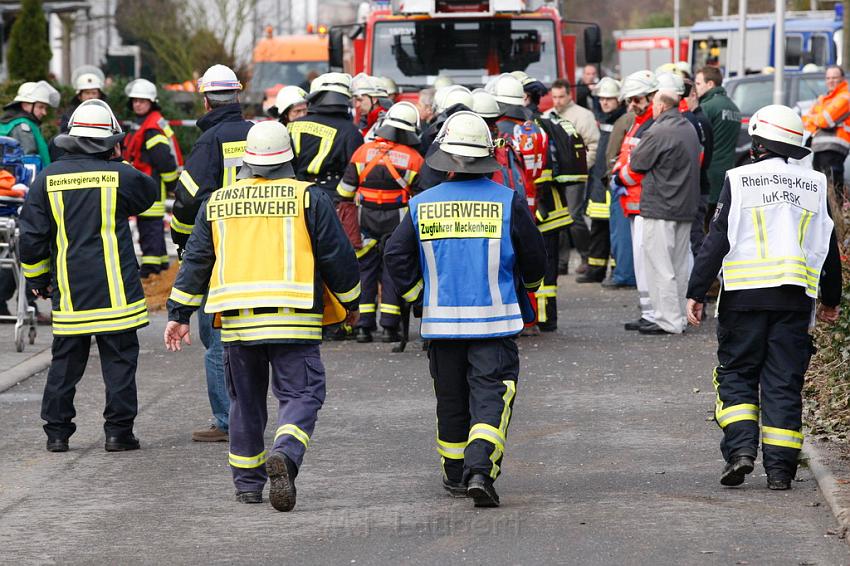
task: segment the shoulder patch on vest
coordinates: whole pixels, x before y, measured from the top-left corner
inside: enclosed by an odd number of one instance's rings
[[[31,132],[32,130],[31,126],[28,124],[26,123],[22,123],[19,125],[22,130],[26,132]]]

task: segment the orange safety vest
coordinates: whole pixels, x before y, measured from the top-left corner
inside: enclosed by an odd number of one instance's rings
[[[812,142],[813,149],[817,151],[818,146],[833,144],[845,149],[850,149],[850,124],[847,123],[847,119],[850,115],[850,91],[846,80],[840,83],[834,90],[825,95],[820,96],[807,114],[803,118],[804,128],[815,136]]]
[[[624,137],[617,160],[613,169],[614,173],[619,175],[627,190],[627,194],[620,196],[623,213],[628,216],[641,214],[639,208],[642,185],[641,185],[644,174],[638,173],[632,170],[629,165],[630,155],[641,139],[634,136],[642,125],[653,117],[653,112],[650,106],[644,113],[636,117],[635,121]]]
[[[358,173],[357,203],[367,202],[380,206],[388,204],[406,204],[410,198],[410,186],[414,179],[421,169],[424,161],[419,153],[407,146],[379,138],[375,141],[366,143],[358,149],[352,158],[357,167]],[[382,166],[398,185],[399,189],[378,189],[366,186],[368,176],[377,166]]]

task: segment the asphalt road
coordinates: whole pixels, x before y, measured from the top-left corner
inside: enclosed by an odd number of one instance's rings
[[[163,317],[141,333],[143,351],[138,379],[141,405],[136,429],[144,448],[134,453],[105,454],[101,419],[103,392],[95,350],[77,396],[78,429],[68,454],[46,453],[39,414],[42,373],[0,395],[0,560],[5,563],[120,564],[278,563],[283,564],[772,564],[849,564],[850,554],[809,472],[802,469],[792,492],[768,492],[760,465],[742,489],[720,487],[719,430],[710,419],[713,402],[710,375],[715,359],[713,325],[676,337],[649,337],[623,331],[621,323],[637,314],[635,292],[602,290],[596,285],[562,284],[561,329],[556,335],[520,339],[522,370],[499,490],[503,506],[476,511],[468,500],[451,499],[442,491],[434,442],[434,400],[425,355],[414,346],[403,354],[391,354],[384,344],[331,343],[322,348],[328,375],[328,395],[298,482],[298,507],[290,514],[277,513],[268,505],[242,505],[235,503],[224,444],[192,444],[188,434],[209,418],[199,342],[180,354],[166,354],[161,344]]]

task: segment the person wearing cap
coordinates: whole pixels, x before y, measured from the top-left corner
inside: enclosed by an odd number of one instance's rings
[[[629,219],[634,275],[639,297],[640,316],[639,320],[626,322],[623,327],[628,331],[638,331],[640,328],[654,323],[654,315],[644,265],[643,240],[643,220],[640,214],[640,206],[643,175],[633,170],[630,164],[631,154],[639,144],[642,137],[654,123],[652,101],[658,89],[658,80],[652,71],[645,70],[633,73],[625,78],[621,90],[620,98],[626,102],[629,112],[634,118],[620,145],[619,151],[611,173],[612,198],[618,200],[624,216]]]
[[[841,262],[827,200],[827,180],[824,174],[788,161],[805,157],[810,151],[803,146],[803,122],[791,108],[772,104],[756,111],[750,120],[748,130],[751,137],[750,163],[727,171],[709,232],[695,261],[687,290],[689,323],[699,327],[709,287],[722,272],[722,294],[718,307],[718,363],[713,379],[717,395],[714,419],[723,431],[721,451],[726,464],[719,480],[723,486],[739,486],[753,469],[760,435],[768,489],[788,490],[796,472],[802,442],[802,384],[814,346],[808,331],[815,312],[819,320],[834,324],[838,317],[842,290]]]
[[[40,129],[41,122],[47,114],[50,107],[56,108],[59,104],[60,96],[59,92],[46,81],[26,82],[20,86],[13,101],[4,106],[4,111],[0,118],[0,136],[8,136],[18,140],[25,155],[38,155],[41,160],[41,166],[45,167],[51,163],[51,159],[48,145]]]
[[[191,313],[201,307],[206,294],[205,310],[219,318],[225,349],[227,380],[232,410],[229,461],[239,503],[261,503],[264,486],[270,480],[269,500],[277,511],[291,511],[296,503],[295,481],[325,396],[325,372],[320,355],[323,323],[356,318],[360,286],[356,257],[326,193],[310,183],[294,179],[293,154],[287,128],[275,120],[254,124],[248,134],[242,167],[235,182],[213,193],[201,209],[193,235],[183,255],[180,269],[167,304],[169,321],[163,334],[167,350],[181,350],[181,343],[190,344],[189,325]],[[277,424],[272,446],[268,450],[264,444],[270,367],[272,392],[278,401]]]
[[[380,311],[380,324],[383,330],[381,338],[382,342],[398,342],[402,339],[399,330],[402,303],[400,295],[383,264],[383,251],[387,240],[407,212],[407,204],[412,195],[418,192],[419,172],[422,168],[423,159],[416,149],[419,143],[417,132],[419,127],[418,111],[411,102],[399,102],[392,106],[377,131],[375,140],[365,143],[356,150],[336,191],[344,201],[354,201],[359,209],[358,216],[363,245],[355,252],[358,258],[362,291],[360,309],[361,314],[356,327],[357,342],[366,343],[373,341],[372,331],[376,330],[376,311]],[[376,303],[379,282],[381,289],[379,310]]]
[[[644,176],[641,184],[640,213],[643,222],[642,239],[643,262],[654,318],[653,323],[639,327],[639,333],[652,335],[681,334],[687,325],[685,294],[691,257],[690,246],[690,228],[698,208],[700,143],[696,131],[679,110],[679,89],[669,73],[658,77],[659,86],[651,104],[655,123],[641,138],[640,142],[631,152],[629,167],[633,171]]]
[[[125,88],[129,108],[136,117],[131,130],[123,141],[123,158],[133,166],[154,179],[160,187],[160,196],[153,206],[137,216],[137,227],[142,258],[140,276],[144,278],[168,269],[169,260],[166,248],[163,220],[167,193],[173,191],[179,174],[179,167],[183,165],[183,159],[178,142],[168,122],[163,116],[157,103],[157,90],[155,85],[146,79],[137,79],[127,84]]]
[[[239,97],[242,86],[235,73],[225,65],[212,65],[198,81],[198,90],[203,97],[206,114],[196,122],[202,132],[186,159],[175,188],[175,199],[171,223],[171,235],[180,256],[192,233],[198,212],[213,192],[234,182],[243,158],[246,135],[253,124],[243,118]],[[200,309],[198,313],[200,338],[205,347],[205,368],[208,394],[214,423],[192,431],[192,440],[198,442],[223,442],[228,440],[229,418],[229,400],[225,381],[224,356],[219,329],[213,326],[213,316]]]
[[[423,300],[421,336],[429,341],[428,354],[437,402],[437,448],[441,462],[443,487],[453,496],[470,496],[477,507],[498,507],[500,498],[492,485],[500,473],[519,371],[519,359],[515,336],[535,317],[526,290],[534,290],[542,283],[546,262],[542,238],[523,198],[516,192],[485,177],[499,169],[489,128],[481,117],[463,110],[448,118],[437,139],[438,149],[426,158],[432,168],[448,172],[448,180],[412,198],[409,211],[388,241],[383,259],[405,301]]]
[[[605,279],[611,254],[610,212],[611,198],[608,186],[607,164],[604,157],[596,160],[590,169],[588,183],[588,202],[586,213],[591,220],[588,249],[588,270],[576,278],[576,282],[581,283],[601,282]],[[600,134],[597,149],[597,155],[602,156],[606,155],[609,139],[615,123],[626,111],[619,98],[620,92],[620,83],[609,77],[604,77],[598,83],[592,95],[597,97],[600,110],[598,114]]]
[[[287,124],[292,140],[295,157],[294,164],[297,179],[317,184],[336,203],[339,198],[336,189],[356,149],[363,144],[363,136],[351,119],[351,76],[341,73],[325,73],[312,82],[308,98],[307,114]]]
[[[66,153],[47,167],[35,178],[20,215],[20,254],[28,290],[43,298],[52,297],[53,319],[52,359],[44,391],[41,414],[47,438],[47,451],[62,452],[69,450],[69,439],[76,430],[74,402],[76,386],[85,372],[92,338],[96,340],[106,389],[105,430],[107,452],[139,449],[133,428],[138,406],[135,379],[139,352],[138,329],[149,324],[144,294],[140,281],[128,218],[147,210],[157,198],[158,188],[154,180],[114,157],[120,154],[119,145],[124,135],[109,106],[99,99],[82,102],[71,117],[69,133],[57,136],[56,143]]]
[[[105,76],[100,68],[90,65],[84,65],[75,69],[73,73],[71,82],[75,91],[75,95],[71,100],[68,108],[61,117],[59,129],[61,133],[68,133],[70,116],[79,104],[84,101],[94,99],[106,100],[106,96],[104,91],[105,83]]]
[[[275,104],[269,112],[272,116],[277,118],[282,124],[286,125],[298,118],[307,115],[307,92],[297,86],[285,86],[277,92]]]

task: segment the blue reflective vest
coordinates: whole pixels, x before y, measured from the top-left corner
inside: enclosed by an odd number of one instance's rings
[[[515,285],[514,273],[516,260],[510,233],[513,191],[488,179],[479,179],[441,183],[417,196],[409,202],[412,223],[417,233],[424,284],[421,335],[427,339],[491,338],[518,334],[524,326]]]

